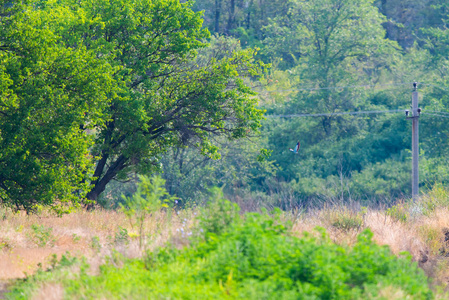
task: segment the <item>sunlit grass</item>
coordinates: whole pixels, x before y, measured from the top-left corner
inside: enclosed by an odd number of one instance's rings
[[[181,248],[189,243],[189,233],[197,220],[198,208],[193,209],[171,210],[164,209],[147,216],[145,223],[145,247],[139,247],[139,231],[131,226],[123,212],[98,209],[90,211],[81,210],[59,217],[48,211],[43,211],[38,214],[28,215],[1,208],[0,213],[0,283],[33,274],[40,264],[44,269],[50,266],[54,253],[59,258],[68,251],[72,256],[85,257],[90,267],[89,273],[96,274],[100,265],[116,251],[129,258],[142,257],[145,250],[152,250],[169,243]],[[325,228],[331,240],[337,244],[353,245],[359,233],[368,227],[374,233],[373,240],[380,245],[388,245],[394,254],[399,255],[402,251],[407,251],[432,280],[433,284],[448,288],[449,268],[449,241],[445,240],[445,234],[449,229],[449,212],[447,194],[441,191],[421,198],[420,202],[411,205],[401,201],[401,214],[406,218],[398,218],[389,210],[381,209],[349,207],[342,205],[334,205],[319,209],[291,211],[284,212],[282,218],[291,222],[293,235],[302,236],[304,232],[314,232],[314,228],[318,226]],[[61,285],[47,283],[41,287],[36,297],[50,293],[61,295]],[[393,299],[401,299],[401,291],[385,287],[384,293]],[[418,214],[409,207],[432,207]]]
[[[0,220],[0,280],[15,278],[21,278],[33,273],[38,267],[39,262],[46,268],[53,253],[59,256],[68,251],[73,255],[86,257],[97,265],[116,248],[129,257],[138,257],[142,255],[142,251],[138,244],[139,236],[137,230],[131,227],[126,217],[122,212],[98,209],[91,211],[82,210],[60,217],[53,215],[48,212],[43,212],[37,215],[27,215],[23,213],[13,213],[12,211],[3,209],[5,217]],[[187,231],[193,222],[194,210],[184,210],[177,212],[159,211],[145,219],[146,246],[150,249],[164,245],[168,241],[183,244],[181,230]],[[51,242],[45,243],[35,237],[37,231],[41,230],[51,229]],[[120,228],[126,229],[128,242],[125,246],[119,240],[126,238],[121,233]]]

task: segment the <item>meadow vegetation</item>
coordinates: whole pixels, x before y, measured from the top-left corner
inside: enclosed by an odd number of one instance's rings
[[[189,1],[169,0],[8,0],[0,2],[0,298],[147,298],[418,299],[447,298],[449,275],[449,140],[448,119],[449,5],[446,0],[403,1],[397,0],[281,0],[264,1],[206,0]],[[420,200],[414,203],[404,195],[410,195],[411,123],[401,111],[410,107],[412,83],[418,83],[420,109]],[[301,147],[295,154],[288,150],[300,140]]]
[[[275,211],[242,212],[237,204],[225,200],[219,188],[211,191],[209,204],[190,208],[160,207],[145,216],[141,229],[130,225],[126,212],[105,210],[79,211],[60,217],[44,210],[39,215],[26,215],[2,209],[0,276],[3,281],[10,283],[7,299],[41,299],[49,295],[59,298],[99,298],[118,299],[123,298],[222,299],[303,299],[446,299],[448,286],[449,246],[448,191],[441,186],[435,188],[416,203],[401,202],[402,213],[397,217],[395,208],[381,209],[339,205],[296,211]]]

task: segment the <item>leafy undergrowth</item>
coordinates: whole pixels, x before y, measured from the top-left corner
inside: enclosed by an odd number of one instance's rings
[[[110,257],[108,262],[100,267],[99,275],[89,275],[87,263],[73,258],[64,257],[59,265],[55,265],[48,271],[40,271],[14,287],[8,297],[12,299],[32,297],[38,287],[45,283],[63,287],[65,297],[87,299],[431,299],[435,296],[429,287],[427,278],[406,253],[398,257],[392,254],[387,246],[379,246],[372,241],[372,234],[368,229],[359,234],[356,243],[350,247],[338,245],[331,241],[323,229],[317,228],[315,232],[297,237],[290,234],[290,225],[279,220],[278,215],[250,213],[240,216],[236,205],[222,199],[203,209],[189,246],[179,249],[170,245],[159,248],[138,259],[128,259],[116,253]]]

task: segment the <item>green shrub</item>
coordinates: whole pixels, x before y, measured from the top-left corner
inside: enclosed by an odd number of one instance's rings
[[[127,229],[120,226],[119,225],[118,230],[115,234],[114,243],[117,245],[128,245],[129,243],[129,237]]]
[[[353,247],[337,245],[333,243],[322,228],[317,228],[319,235],[304,234],[301,238],[290,235],[288,227],[268,214],[248,213],[239,217],[237,207],[222,199],[218,192],[210,205],[204,209],[197,226],[203,232],[192,240],[190,246],[183,249],[167,246],[150,253],[143,259],[129,259],[115,257],[100,268],[99,276],[90,276],[84,271],[62,280],[67,298],[108,299],[354,299],[383,298],[379,293],[389,289],[400,290],[405,299],[431,299],[433,294],[428,285],[426,275],[411,260],[411,255],[405,254],[396,258],[386,246],[379,246],[372,241],[373,234],[368,230],[362,231]]]
[[[409,204],[405,202],[401,202],[387,209],[386,214],[386,215],[390,216],[393,220],[402,222],[406,222],[409,218],[410,216],[410,212],[409,208],[410,208]]]
[[[213,236],[221,234],[225,232],[229,228],[231,224],[237,221],[239,216],[239,207],[235,203],[231,203],[230,201],[223,198],[223,193],[221,189],[217,188],[213,188],[209,190],[210,196],[210,200],[206,206],[201,208],[201,212],[198,218],[199,222],[197,230],[200,236]]]
[[[444,207],[449,208],[449,190],[441,184],[435,184],[432,188],[427,194],[422,196],[419,203],[423,210],[423,214],[428,215],[435,211],[436,208]]]
[[[380,290],[391,286],[400,289],[408,299],[429,299],[433,296],[423,272],[412,262],[409,254],[398,258],[391,253],[388,247],[376,245],[372,240],[372,233],[366,230],[360,234],[356,243],[352,248],[339,246],[331,242],[323,229],[318,229],[320,233],[319,239],[307,234],[301,238],[294,237],[288,234],[289,229],[266,214],[249,213],[245,215],[242,221],[238,220],[228,223],[225,230],[222,221],[214,215],[207,216],[209,227],[202,227],[214,233],[193,242],[191,246],[185,249],[164,248],[149,255],[153,263],[149,265],[137,259],[125,260],[120,270],[113,264],[103,265],[99,276],[91,276],[83,274],[78,278],[66,282],[68,297],[106,298],[196,299],[365,299],[377,294]],[[222,226],[211,226],[216,222]]]
[[[354,229],[358,230],[363,227],[364,223],[364,217],[366,213],[366,208],[364,208],[359,212],[353,211],[349,209],[344,208],[340,209],[336,209],[331,211],[331,225],[334,227],[345,231],[354,230]]]
[[[100,240],[98,236],[94,236],[91,238],[91,242],[90,245],[93,250],[97,253],[99,253],[101,249],[101,247]]]
[[[127,217],[132,228],[137,228],[139,233],[139,245],[141,249],[144,245],[146,233],[145,225],[145,221],[148,216],[160,210],[164,207],[166,207],[175,200],[175,197],[170,197],[165,187],[165,180],[158,176],[155,176],[151,178],[139,175],[140,183],[138,184],[137,191],[132,197],[128,197],[122,196],[125,202],[124,204],[120,204],[122,210]]]
[[[53,246],[55,242],[55,239],[52,233],[52,229],[51,227],[47,228],[42,225],[37,225],[33,224],[31,227],[31,233],[28,234],[29,238],[39,247],[44,247],[47,245]]]
[[[82,238],[75,233],[72,234],[72,239],[74,243],[78,243],[81,239]]]

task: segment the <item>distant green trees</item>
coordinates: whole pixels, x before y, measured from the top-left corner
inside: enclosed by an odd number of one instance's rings
[[[228,35],[238,38],[243,44],[248,46],[261,45],[261,41],[271,36],[263,29],[275,18],[287,15],[296,2],[309,3],[313,6],[319,7],[320,4],[315,4],[311,1],[301,1],[279,0],[270,1],[262,0],[257,1],[251,0],[196,0],[193,6],[194,11],[204,11],[205,26],[213,33]],[[445,24],[444,20],[449,11],[445,0],[425,0],[421,1],[405,0],[372,0],[372,5],[386,18],[382,25],[386,31],[386,38],[397,42],[403,49],[410,49],[417,41],[421,46],[426,35],[420,30],[424,27],[444,28]],[[283,45],[293,44],[297,41],[293,36],[289,36]],[[272,58],[270,55],[265,58]]]
[[[438,0],[419,3],[411,1],[337,1],[325,0],[315,1],[285,0],[277,4],[266,19],[261,19],[260,35],[252,37],[252,43],[261,46],[260,57],[273,65],[259,89],[262,108],[266,109],[268,115],[277,115],[311,113],[333,113],[353,111],[406,109],[410,106],[411,82],[419,80],[420,105],[424,112],[421,118],[421,182],[424,189],[439,181],[447,182],[447,130],[443,116],[430,116],[431,111],[447,111],[447,30],[444,25],[447,18],[447,4]],[[261,145],[272,152],[269,162],[277,166],[276,176],[266,176],[265,180],[248,183],[253,192],[250,197],[261,197],[264,201],[276,199],[278,204],[287,201],[292,205],[299,205],[313,201],[361,200],[369,202],[384,201],[390,202],[397,197],[407,197],[410,187],[410,124],[402,113],[349,116],[332,115],[309,118],[270,118],[263,123]],[[223,32],[225,17],[218,32],[235,36],[244,41],[241,31]],[[288,151],[299,139],[302,145],[299,155],[293,155]],[[201,1],[196,4],[195,9],[205,9],[206,16],[211,6],[200,6]],[[268,4],[260,1],[262,12]],[[205,26],[213,29],[206,17]],[[226,12],[227,4],[222,7],[222,14]]]
[[[196,11],[200,11],[204,10],[204,26],[214,33],[223,35],[232,36],[240,40],[245,47],[252,46],[260,46],[264,36],[263,28],[268,24],[269,19],[287,13],[288,9],[288,1],[281,0],[196,0],[192,7]]]
[[[404,49],[409,49],[416,43],[423,44],[424,35],[421,28],[427,28],[431,27],[438,28],[443,28],[445,24],[444,20],[448,13],[448,6],[446,1],[442,0],[426,0],[422,1],[404,0],[377,0],[374,2],[382,14],[386,16],[388,20],[384,24],[387,34],[387,38],[397,41]]]
[[[364,110],[384,110],[386,106],[370,101],[372,91],[361,88],[350,88],[353,86],[374,84],[380,80],[395,56],[400,56],[397,44],[385,38],[385,31],[382,25],[385,19],[371,1],[345,1],[324,0],[318,1],[290,1],[292,7],[287,15],[274,19],[267,29],[271,37],[266,39],[269,49],[276,49],[270,45],[279,45],[280,50],[286,52],[282,56],[297,55],[290,67],[301,80],[301,87],[307,88],[292,95],[290,101],[269,111],[274,114],[301,113],[333,113]],[[282,169],[278,174],[286,181],[296,180],[299,186],[294,189],[303,197],[319,194],[320,190],[329,198],[349,197],[348,189],[345,178],[351,177],[351,172],[359,172],[369,163],[385,159],[404,147],[403,143],[398,141],[400,145],[398,149],[391,145],[388,157],[384,156],[382,151],[375,151],[376,132],[384,139],[390,138],[385,131],[368,117],[338,116],[327,115],[313,118],[271,119],[267,127],[273,133],[269,134],[269,149],[276,147],[283,150],[273,152],[273,157],[280,165]],[[294,145],[298,139],[303,142],[299,156],[293,158],[288,151],[289,145]],[[295,36],[296,45],[286,44],[292,48],[280,46],[288,36]],[[327,185],[333,186],[334,193],[325,192]],[[327,183],[319,183],[321,178],[326,178]],[[311,177],[315,179],[315,184],[309,183]],[[309,185],[306,190],[301,185]]]

